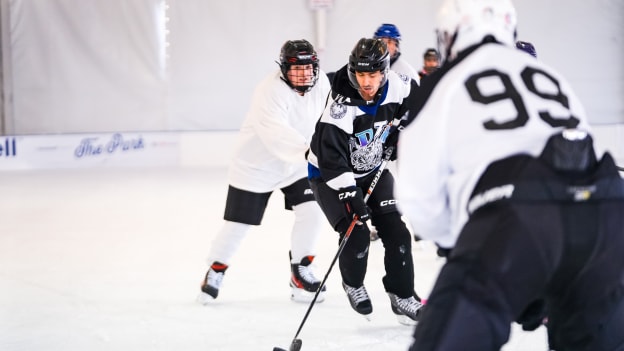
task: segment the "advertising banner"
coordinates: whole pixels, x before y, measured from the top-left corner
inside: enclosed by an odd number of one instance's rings
[[[180,144],[180,136],[176,133],[129,133],[122,133],[40,135],[0,136],[0,170],[52,169],[67,168],[124,167],[167,166],[177,166],[179,162]]]

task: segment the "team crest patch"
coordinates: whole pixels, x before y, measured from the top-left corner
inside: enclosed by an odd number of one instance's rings
[[[343,118],[346,114],[347,108],[345,105],[338,103],[334,101],[331,106],[330,109],[330,116],[335,119],[339,119]]]
[[[400,73],[401,74],[398,74],[401,79],[403,82],[404,83],[408,83],[411,79],[410,77],[404,74]]]

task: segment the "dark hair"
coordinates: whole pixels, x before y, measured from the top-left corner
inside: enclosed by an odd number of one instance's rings
[[[426,59],[433,56],[434,57],[439,60],[440,56],[437,50],[433,48],[428,48],[423,55],[424,59]]]

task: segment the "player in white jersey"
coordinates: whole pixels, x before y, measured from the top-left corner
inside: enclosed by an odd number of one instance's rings
[[[416,69],[411,65],[401,56],[400,47],[401,35],[396,25],[385,23],[378,27],[374,34],[374,38],[382,40],[386,43],[390,56],[390,69],[400,75],[403,75],[415,80],[418,84],[420,81],[420,77]]]
[[[549,342],[553,350],[620,351],[624,349],[624,188],[610,153],[595,152],[583,107],[567,81],[552,68],[515,48],[516,12],[510,0],[445,0],[437,17],[438,51],[447,58],[443,66],[422,83],[423,100],[414,121],[401,133],[399,144],[397,194],[401,210],[423,237],[434,241],[450,253],[435,283],[415,332],[410,351],[453,350],[498,350],[508,341],[511,324],[517,320],[527,329],[538,327],[547,315]]]
[[[285,208],[294,211],[295,220],[291,233],[291,249],[290,253],[292,298],[296,301],[310,302],[321,282],[313,275],[311,264],[315,256],[316,244],[325,219],[315,200],[307,180],[307,164],[305,155],[317,120],[323,111],[330,88],[326,74],[320,70],[317,54],[312,45],[306,40],[290,40],[281,47],[279,69],[269,75],[256,87],[248,114],[242,125],[229,169],[228,179],[229,185],[224,217],[225,222],[213,241],[208,257],[209,268],[201,287],[199,302],[206,303],[217,297],[225,271],[230,264],[232,258],[251,226],[260,224],[270,196],[275,190],[281,190],[285,198]],[[323,301],[324,292],[318,296],[317,302]]]

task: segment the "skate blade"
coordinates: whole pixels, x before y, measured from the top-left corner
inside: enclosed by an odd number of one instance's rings
[[[203,305],[207,305],[212,303],[215,299],[210,295],[207,294],[203,292],[202,292],[197,296],[196,301],[199,303]]]
[[[296,288],[291,288],[291,300],[295,302],[302,303],[311,303],[315,296],[316,292],[309,292],[302,289]],[[324,301],[325,297],[325,292],[320,292],[315,302],[316,303],[320,303]]]
[[[405,315],[396,315],[397,319],[398,322],[403,325],[410,326],[415,326],[418,322],[412,319]]]

